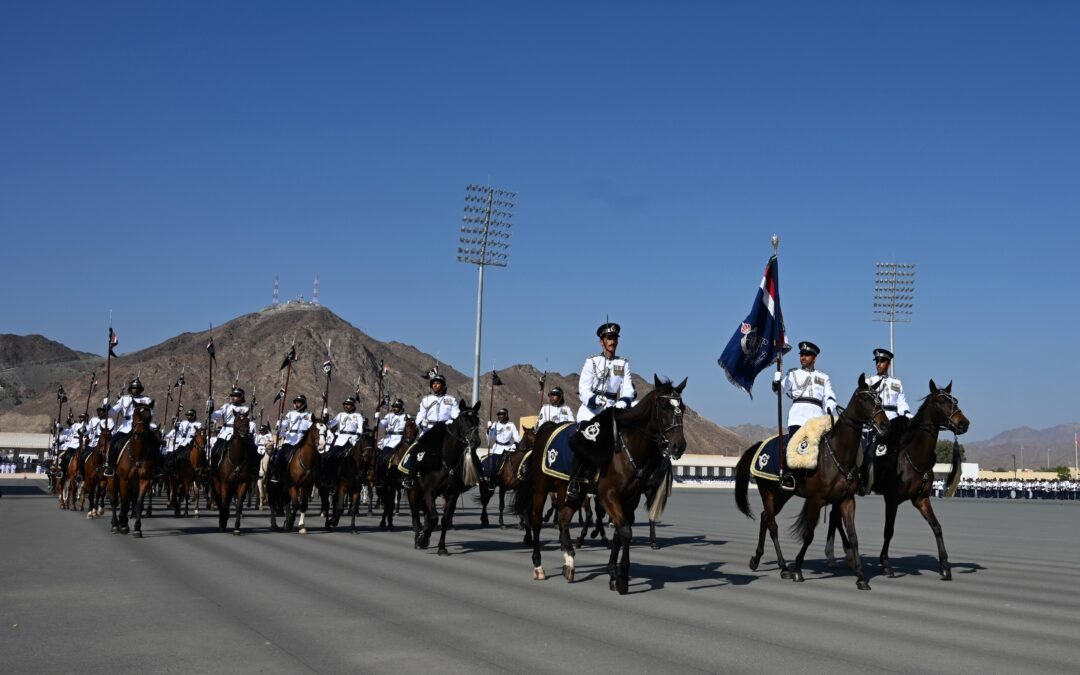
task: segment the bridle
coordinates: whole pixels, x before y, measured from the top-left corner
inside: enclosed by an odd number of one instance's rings
[[[670,432],[677,429],[681,430],[683,425],[683,415],[684,407],[679,394],[657,394],[654,407],[653,416],[658,430],[655,435],[648,435],[649,440],[660,448],[662,459],[670,459],[673,455],[673,449],[669,436]],[[612,414],[612,424],[615,437],[618,444],[617,451],[621,450],[634,473],[635,478],[640,479],[644,473],[645,467],[639,467],[628,447],[622,431],[618,428],[615,416]],[[661,401],[665,401],[673,408],[672,423],[666,426],[661,419],[660,411],[664,407]]]
[[[878,416],[878,414],[885,415],[884,410],[880,395],[877,391],[872,389],[860,390],[855,393],[855,399],[868,397],[873,403],[869,417],[865,420],[856,419],[854,414],[848,414],[852,407],[841,408],[841,414],[838,420],[861,432],[863,428],[868,425],[874,425],[874,421]]]

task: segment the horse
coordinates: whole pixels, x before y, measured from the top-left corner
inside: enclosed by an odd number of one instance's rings
[[[248,489],[251,475],[258,470],[257,452],[250,430],[250,419],[247,410],[234,409],[233,434],[227,442],[221,459],[217,467],[211,469],[211,484],[218,507],[218,532],[226,531],[232,503],[235,496],[236,504],[236,517],[233,529],[233,535],[241,535],[240,525],[242,518],[245,497]]]
[[[492,481],[479,483],[480,494],[477,500],[482,507],[481,516],[481,524],[485,527],[490,525],[487,510],[488,505],[497,490],[499,496],[499,509],[498,520],[500,528],[505,528],[504,517],[505,495],[508,490],[515,490],[518,485],[518,470],[526,454],[532,450],[534,446],[536,435],[535,429],[526,428],[519,447],[504,456],[497,472]]]
[[[129,534],[128,522],[129,510],[134,510],[134,537],[142,538],[141,523],[144,501],[153,484],[154,467],[158,460],[158,450],[161,440],[150,424],[152,413],[150,406],[143,404],[135,404],[132,420],[132,432],[120,451],[116,462],[115,473],[109,480],[112,515],[111,529],[112,533]]]
[[[61,475],[59,479],[59,487],[58,496],[61,509],[75,510],[80,481],[78,473],[79,455],[84,450],[87,440],[85,436],[81,436],[78,448],[65,452],[60,463]]]
[[[321,432],[318,425],[314,424],[306,430],[299,443],[294,447],[288,465],[277,483],[271,482],[268,490],[271,518],[271,530],[275,531],[279,530],[276,518],[279,510],[283,509],[285,518],[285,531],[291,531],[299,513],[299,534],[307,534],[305,519],[308,502],[321,471],[321,456],[318,449]]]
[[[960,409],[957,400],[951,393],[952,382],[941,389],[930,379],[930,392],[912,418],[897,417],[891,421],[893,427],[886,441],[887,452],[874,463],[873,492],[883,496],[886,507],[885,511],[884,542],[880,557],[882,572],[889,577],[895,576],[888,554],[899,504],[909,501],[920,512],[931,528],[937,543],[940,576],[944,580],[952,580],[951,568],[944,544],[942,530],[930,503],[933,481],[933,467],[936,461],[935,453],[939,431],[943,429],[951,431],[956,435],[963,435],[969,429],[969,421]],[[826,546],[827,564],[831,567],[836,565],[833,554],[834,532],[840,528],[842,543],[848,548],[846,533],[841,529],[838,514],[834,506],[831,513]],[[946,485],[951,485],[959,470],[958,448],[954,446],[952,471]]]
[[[623,595],[629,593],[630,549],[634,512],[653,473],[661,469],[665,459],[681,457],[687,447],[682,426],[684,410],[681,394],[688,380],[676,385],[654,376],[654,389],[635,406],[624,409],[608,408],[592,419],[582,434],[597,446],[597,451],[611,456],[605,467],[601,465],[597,485],[597,500],[611,519],[614,532],[608,564],[609,588]],[[531,529],[533,580],[546,579],[541,560],[540,532],[544,507],[549,491],[557,491],[559,538],[564,558],[563,575],[568,583],[574,580],[574,547],[570,534],[571,520],[577,509],[566,502],[567,481],[547,475],[542,469],[543,452],[533,452],[528,461],[513,503],[514,512],[527,517]],[[536,448],[546,448],[548,439],[560,425],[546,423],[537,431]]]
[[[749,563],[750,570],[756,570],[763,554],[765,533],[767,528],[775,547],[782,578],[803,582],[802,566],[806,551],[812,541],[818,515],[822,507],[828,505],[839,505],[851,543],[852,553],[851,566],[857,577],[857,589],[869,590],[860,561],[854,525],[855,498],[859,485],[858,470],[856,464],[864,425],[872,424],[881,438],[887,437],[890,423],[883,409],[878,389],[867,384],[864,376],[860,375],[857,387],[846,408],[823,436],[819,446],[819,460],[816,469],[795,470],[796,485],[794,490],[781,489],[779,482],[755,477],[763,505],[757,548]],[[776,516],[793,494],[805,498],[803,509],[791,528],[792,534],[804,542],[792,569],[788,568],[778,542]],[[756,443],[744,452],[736,468],[735,500],[740,512],[752,519],[747,493],[753,459],[760,442]]]
[[[444,510],[437,552],[441,557],[450,555],[445,545],[446,532],[451,527],[458,496],[471,488],[474,471],[474,453],[480,442],[479,401],[469,408],[462,399],[459,403],[459,416],[449,422],[434,423],[414,444],[415,480],[406,493],[411,509],[414,532],[414,549],[427,549],[436,522],[436,497],[443,496]]]
[[[376,485],[376,491],[383,510],[383,514],[379,526],[380,530],[393,530],[393,518],[397,505],[401,483],[401,473],[397,468],[406,453],[419,436],[419,430],[414,420],[410,418],[406,421],[401,440],[388,457],[388,465],[385,470],[381,485]]]
[[[84,477],[80,499],[80,512],[88,499],[88,507],[87,518],[91,519],[99,517],[104,514],[104,506],[106,481],[103,474],[111,436],[108,428],[102,428],[97,445],[91,449],[89,454],[85,460],[83,469]]]
[[[354,444],[347,449],[337,464],[335,476],[323,475],[324,485],[329,491],[331,510],[326,521],[327,530],[332,530],[339,524],[342,513],[345,494],[349,496],[349,513],[351,517],[350,531],[357,534],[356,521],[363,490],[368,484],[370,473],[376,457],[375,434],[370,430],[365,430]]]
[[[259,472],[256,484],[258,495],[257,509],[261,511],[265,509],[267,505],[267,491],[266,484],[269,465],[270,453],[264,452],[261,456],[259,464]]]

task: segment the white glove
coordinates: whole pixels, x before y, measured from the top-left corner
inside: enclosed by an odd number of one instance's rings
[[[495,425],[493,421],[488,421],[487,426],[487,427],[489,430],[493,428]]]
[[[328,408],[326,407],[324,407],[322,411],[322,415],[325,417],[328,416]]]
[[[628,406],[627,402],[623,400],[620,400],[615,403],[614,407],[617,409],[624,409]]]
[[[775,375],[774,376],[773,381],[777,383],[779,383],[782,379],[782,374],[778,371],[773,374]]]
[[[102,405],[104,406],[108,406],[109,402],[108,396],[102,400]]]

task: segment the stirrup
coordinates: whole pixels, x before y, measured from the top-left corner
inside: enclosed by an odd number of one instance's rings
[[[781,490],[795,491],[796,485],[794,475],[789,472],[784,472],[781,476],[779,481]]]
[[[106,467],[104,472],[104,476],[107,477],[111,477],[115,476],[115,467]]]

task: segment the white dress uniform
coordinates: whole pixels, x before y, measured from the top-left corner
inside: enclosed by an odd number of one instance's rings
[[[306,432],[313,425],[312,415],[310,411],[298,411],[294,409],[287,412],[285,416],[279,423],[279,431],[283,436],[285,443],[290,445],[295,446],[300,442]]]
[[[176,429],[176,443],[178,448],[189,448],[193,442],[196,433],[201,427],[201,422],[193,422],[185,419],[180,421]]]
[[[255,436],[256,449],[260,456],[265,455],[272,448],[274,440],[273,439],[273,434],[269,433],[264,434],[259,434]]]
[[[421,400],[416,418],[422,432],[427,431],[430,427],[439,422],[448,422],[457,418],[460,412],[458,402],[453,396],[445,393],[441,395],[429,394]]]
[[[65,450],[78,447],[77,443],[72,447],[72,441],[73,435],[70,427],[65,427],[59,432],[58,445],[61,452]]]
[[[577,420],[581,422],[590,420],[605,409],[612,406],[627,407],[633,403],[635,395],[631,379],[629,363],[625,358],[618,356],[608,359],[603,353],[586,359],[579,380],[579,396],[582,402],[577,414]]]
[[[80,445],[81,435],[86,433],[85,424],[81,422],[74,422],[68,430],[69,435],[64,446],[65,449],[78,449]]]
[[[132,420],[135,404],[151,405],[153,402],[151,398],[143,395],[133,396],[130,394],[125,394],[120,397],[116,403],[111,406],[110,411],[110,415],[122,414],[122,419],[117,430],[118,433],[129,434],[132,432],[133,424]],[[151,417],[153,413],[153,409],[151,409]]]
[[[836,399],[828,375],[818,370],[808,370],[802,367],[789,369],[782,381],[782,391],[794,401],[788,413],[788,427],[802,426],[810,419],[834,412],[836,408]]]
[[[560,423],[574,421],[575,417],[573,412],[570,407],[564,404],[560,406],[545,404],[541,409],[536,424],[538,429],[545,422],[551,422]]]
[[[513,450],[516,444],[520,443],[521,439],[520,433],[516,425],[511,422],[495,422],[488,428],[488,443],[491,453],[498,456]]]
[[[390,411],[386,416],[379,420],[379,427],[384,430],[384,436],[379,442],[380,449],[385,448],[395,448],[401,443],[407,420],[405,414],[396,414]]]
[[[100,441],[102,429],[107,429],[111,434],[115,429],[116,426],[114,421],[108,417],[105,418],[95,417],[88,422],[89,443],[89,447],[97,447]]]
[[[163,454],[171,454],[176,448],[176,440],[177,430],[174,428],[165,434],[161,450]]]
[[[233,434],[235,417],[238,412],[244,413],[248,413],[248,407],[245,405],[236,406],[231,403],[226,403],[220,408],[212,413],[211,417],[213,421],[221,423],[221,427],[218,432],[216,438],[223,441],[229,441]]]
[[[343,447],[347,445],[355,444],[359,439],[364,427],[364,419],[361,413],[357,412],[349,413],[344,411],[337,414],[328,424],[329,429],[336,431],[333,447]]]
[[[911,417],[912,413],[905,396],[901,381],[897,378],[875,374],[866,377],[867,384],[874,388],[879,382],[884,381],[880,394],[884,411],[887,417],[891,420],[899,416]]]

